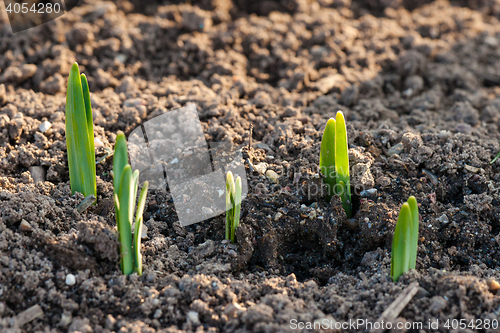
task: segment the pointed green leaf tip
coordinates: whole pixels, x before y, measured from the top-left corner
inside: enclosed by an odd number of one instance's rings
[[[407,201],[409,205],[411,213],[412,219],[411,233],[410,256],[410,269],[416,269],[416,262],[418,245],[419,223],[419,213],[417,199],[412,195]]]
[[[352,214],[351,195],[349,167],[348,145],[347,138],[347,133],[345,119],[342,111],[338,111],[336,115],[335,138],[335,164],[337,183],[335,187],[335,192],[341,197],[344,210],[346,212],[347,218],[351,218]]]
[[[391,261],[391,276],[394,282],[398,281],[399,277],[410,269],[415,269],[418,244],[419,214],[418,209],[418,204],[414,196],[408,198],[408,202],[404,203],[401,208],[393,237]]]
[[[118,193],[120,187],[120,183],[121,177],[123,170],[128,163],[128,159],[127,144],[126,140],[125,135],[122,131],[117,132],[117,137],[115,141],[113,160],[113,170],[114,178],[113,176],[114,193]]]
[[[146,200],[147,193],[149,182],[145,181],[143,185],[142,189],[140,193],[138,205],[136,213],[134,237],[134,242],[133,246],[134,248],[134,271],[141,275],[142,275],[142,264],[141,243],[143,220],[143,213]]]
[[[335,133],[336,123],[335,119],[331,118],[327,122],[322,138],[320,152],[320,156],[319,163],[320,169],[324,177],[324,182],[327,186],[327,199],[329,202],[334,194],[334,189],[336,184],[335,163]]]
[[[126,275],[133,273],[133,266],[132,239],[131,226],[133,210],[132,204],[133,200],[132,195],[134,190],[131,188],[132,180],[132,168],[127,164],[123,170],[120,183],[120,188],[118,193],[119,207],[119,211],[117,223],[119,231],[119,235],[121,263],[122,272]]]
[[[78,64],[74,63],[69,74],[66,101],[66,118],[65,122],[66,130],[66,137],[68,164],[70,177],[70,184],[72,193],[79,192],[86,196],[92,195],[96,196],[96,183],[95,160],[94,138],[92,114],[88,84],[84,75],[80,75]]]

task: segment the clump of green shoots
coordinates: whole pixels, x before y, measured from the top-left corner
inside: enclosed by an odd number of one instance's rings
[[[114,149],[113,166],[113,179],[114,193],[115,215],[117,223],[118,235],[120,244],[121,266],[123,274],[128,275],[135,271],[142,276],[142,256],[140,251],[143,220],[143,214],[149,182],[145,181],[140,193],[135,218],[135,227],[133,239],[131,230],[132,226],[134,209],[136,204],[136,198],[138,189],[139,175],[138,169],[133,172],[131,166],[128,162],[127,142],[124,133],[120,131],[117,136]]]
[[[339,195],[342,201],[343,208],[346,213],[347,218],[351,218],[352,214],[351,195],[349,169],[347,134],[345,120],[342,111],[338,111],[336,115],[336,119],[333,118],[329,119],[325,128],[322,139],[320,153],[320,169],[324,177],[324,181],[328,189],[327,197],[329,201],[335,194]]]
[[[415,197],[411,196],[406,203],[403,204],[401,208],[396,226],[392,244],[391,267],[391,276],[394,282],[398,280],[400,276],[410,269],[415,269],[418,243],[419,219],[419,214],[418,205]]]
[[[74,62],[69,75],[66,100],[66,120],[65,118],[67,151],[70,180],[70,184],[72,193],[79,192],[86,196],[92,195],[96,196],[96,174],[95,155],[94,140],[93,121],[88,82],[84,74],[80,74],[78,64]]]
[[[228,170],[226,178],[226,239],[231,241],[231,243],[235,243],[235,231],[239,224],[240,219],[241,203],[241,197],[242,187],[241,178],[238,176],[235,183],[232,172]]]

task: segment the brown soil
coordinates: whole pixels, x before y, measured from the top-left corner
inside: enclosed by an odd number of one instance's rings
[[[306,322],[323,321],[376,320],[409,284],[418,280],[420,290],[394,321],[425,323],[423,329],[406,332],[431,332],[426,323],[440,319],[439,332],[473,332],[472,328],[454,330],[444,326],[446,320],[499,320],[500,294],[491,279],[500,281],[500,161],[489,163],[500,149],[500,3],[494,0],[430,1],[382,0],[282,0],[278,1],[200,0],[185,4],[180,1],[132,1],[102,2],[87,0],[65,15],[42,26],[12,35],[3,9],[0,24],[0,332],[244,332],[292,332],[291,320]],[[145,214],[148,239],[143,242],[145,274],[126,277],[120,274],[112,198],[111,158],[104,158],[97,166],[98,204],[81,214],[75,209],[84,197],[70,193],[66,153],[64,120],[66,79],[71,65],[76,60],[88,77],[91,90],[96,137],[104,144],[96,149],[97,159],[106,156],[120,129],[128,134],[143,122],[189,103],[196,103],[207,141],[224,143],[243,149],[249,187],[235,246],[224,241],[224,215],[184,228],[179,224],[169,190],[149,191]],[[326,203],[317,166],[322,132],[327,120],[341,109],[347,117],[353,189],[376,189],[354,195],[355,216],[347,221],[337,197]],[[391,240],[399,208],[409,195],[415,195],[420,205],[421,219],[417,267],[394,284],[389,277]],[[18,314],[35,305],[42,307],[43,315],[24,324]],[[46,181],[35,183],[29,169],[42,166]],[[275,183],[264,174],[269,169],[280,175]],[[76,285],[66,285],[67,274],[76,275]],[[51,127],[42,134],[40,123],[50,121]],[[347,327],[346,332],[364,331]]]

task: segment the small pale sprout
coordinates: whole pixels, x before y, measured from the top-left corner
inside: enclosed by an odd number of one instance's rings
[[[238,175],[235,182],[232,172],[228,170],[226,177],[226,239],[231,241],[231,243],[235,243],[235,233],[236,229],[239,225],[240,218],[241,204],[241,200],[242,184],[241,179]]]

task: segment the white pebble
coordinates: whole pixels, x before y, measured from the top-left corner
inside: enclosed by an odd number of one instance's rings
[[[76,284],[76,277],[72,274],[67,274],[65,282],[67,285],[72,286]]]
[[[193,311],[189,311],[187,314],[187,320],[193,324],[197,325],[201,322],[199,320],[199,316],[198,312]]]
[[[96,137],[94,139],[94,143],[95,149],[99,148],[104,146],[103,142],[100,139]]]
[[[267,168],[267,164],[262,162],[254,166],[254,168],[258,173],[263,174],[264,174]]]
[[[173,164],[177,164],[179,162],[178,158],[175,158],[169,163]]]
[[[377,193],[377,189],[373,188],[371,189],[363,190],[360,194],[361,197],[369,197],[367,196],[373,195]]]
[[[213,214],[213,210],[211,208],[207,207],[202,207],[202,212],[207,215],[209,215]]]
[[[51,127],[52,126],[50,122],[46,121],[45,121],[40,124],[39,129],[42,133],[44,133],[50,129]]]
[[[275,171],[271,170],[267,170],[266,173],[267,178],[273,182],[276,183],[278,183],[278,179],[279,177],[277,173]]]

